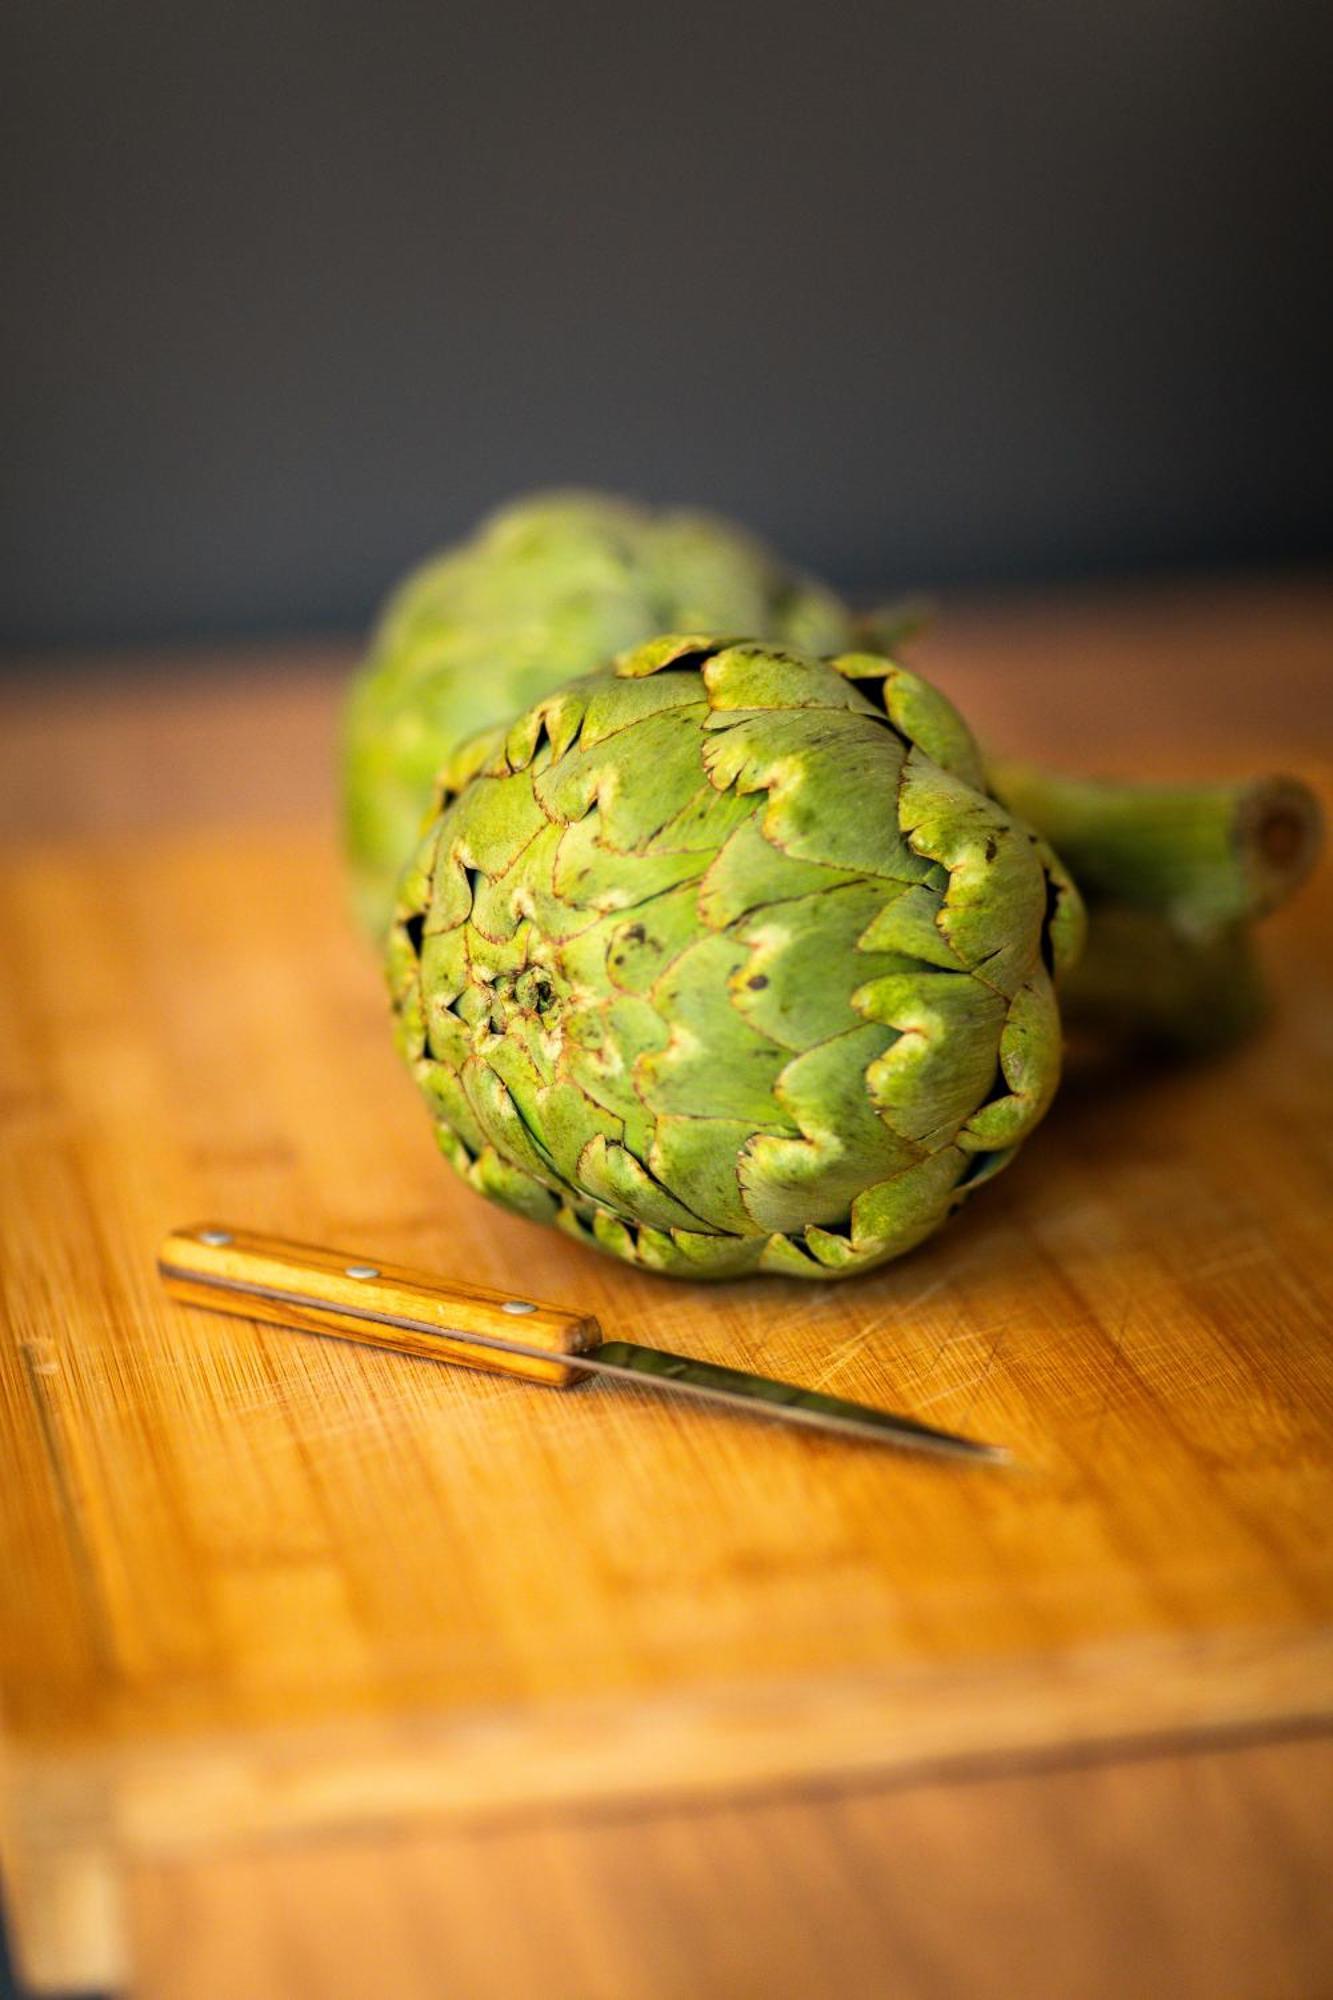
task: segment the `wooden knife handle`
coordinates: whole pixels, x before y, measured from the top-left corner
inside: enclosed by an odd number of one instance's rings
[[[285,1241],[225,1224],[205,1223],[171,1233],[160,1247],[157,1266],[168,1294],[182,1303],[280,1325],[563,1387],[581,1378],[581,1371],[560,1357],[592,1352],[602,1339],[596,1319],[511,1294],[493,1292],[373,1258]],[[488,1337],[535,1351],[523,1354],[485,1344]]]

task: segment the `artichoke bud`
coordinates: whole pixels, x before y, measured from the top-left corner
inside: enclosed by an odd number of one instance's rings
[[[861,1270],[902,1253],[932,1233],[973,1187],[1002,1167],[1045,1112],[1059,1079],[1060,1031],[1052,982],[1079,952],[1083,918],[1077,891],[1045,841],[986,791],[978,748],[955,709],[929,685],[886,658],[849,652],[822,659],[755,640],[725,642],[693,634],[651,639],[467,746],[443,781],[438,809],[401,884],[388,957],[400,1042],[430,1106],[446,1156],[478,1191],[645,1268],[698,1278],[765,1270],[822,1279]]]

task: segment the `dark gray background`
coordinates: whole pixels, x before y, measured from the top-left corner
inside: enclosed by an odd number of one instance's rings
[[[1326,279],[1333,178],[1329,117],[1333,15],[1325,0],[941,0],[919,5],[444,6],[275,0],[9,0],[2,35],[4,516],[0,526],[0,639],[34,645],[360,623],[398,570],[518,488],[575,479],[731,509],[852,589],[1311,556],[1327,548],[1333,512]]]

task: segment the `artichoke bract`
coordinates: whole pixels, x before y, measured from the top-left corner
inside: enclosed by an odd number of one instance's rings
[[[342,734],[344,816],[355,907],[365,928],[378,940],[388,927],[395,883],[419,836],[436,777],[454,747],[476,732],[509,719],[560,684],[603,665],[624,649],[672,629],[741,631],[817,653],[837,652],[853,643],[852,619],[833,593],[789,570],[744,529],[694,511],[654,511],[611,496],[568,492],[527,498],[490,517],[469,540],[417,568],[389,600],[352,693]]]
[[[887,659],[852,652],[821,660],[775,646],[686,635],[655,639],[554,693],[461,751],[441,782],[440,807],[401,883],[388,954],[400,1045],[429,1104],[445,1156],[479,1192],[644,1268],[698,1278],[762,1271],[826,1279],[865,1269],[911,1249],[1009,1158],[1045,1112],[1058,1082],[1061,1038],[1052,981],[1079,951],[1083,908],[1070,880],[1046,842],[987,792],[979,752],[957,711],[926,683]]]

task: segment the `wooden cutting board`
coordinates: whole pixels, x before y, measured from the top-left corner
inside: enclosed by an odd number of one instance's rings
[[[0,868],[0,1293],[3,1302],[5,1850],[12,1901],[39,1977],[109,1979],[117,1966],[118,1882],[127,1860],[241,1838],[591,1800],[689,1794],[1319,1718],[1333,1714],[1333,980],[1328,869],[1269,930],[1281,1015],[1249,1048],[1205,1070],[1071,1081],[1042,1134],[941,1238],[893,1269],[841,1287],[762,1280],[708,1288],[639,1276],[486,1206],[453,1183],[389,1044],[378,975],[345,923],[331,828],[322,812],[287,823],[116,829],[10,841]],[[161,1297],[152,1258],[166,1228],[209,1215],[523,1291],[598,1313],[605,1329],[908,1410],[1013,1446],[1022,1468],[1008,1475],[854,1448],[627,1390],[551,1391],[189,1311]],[[1196,743],[1192,768],[1238,763]]]

